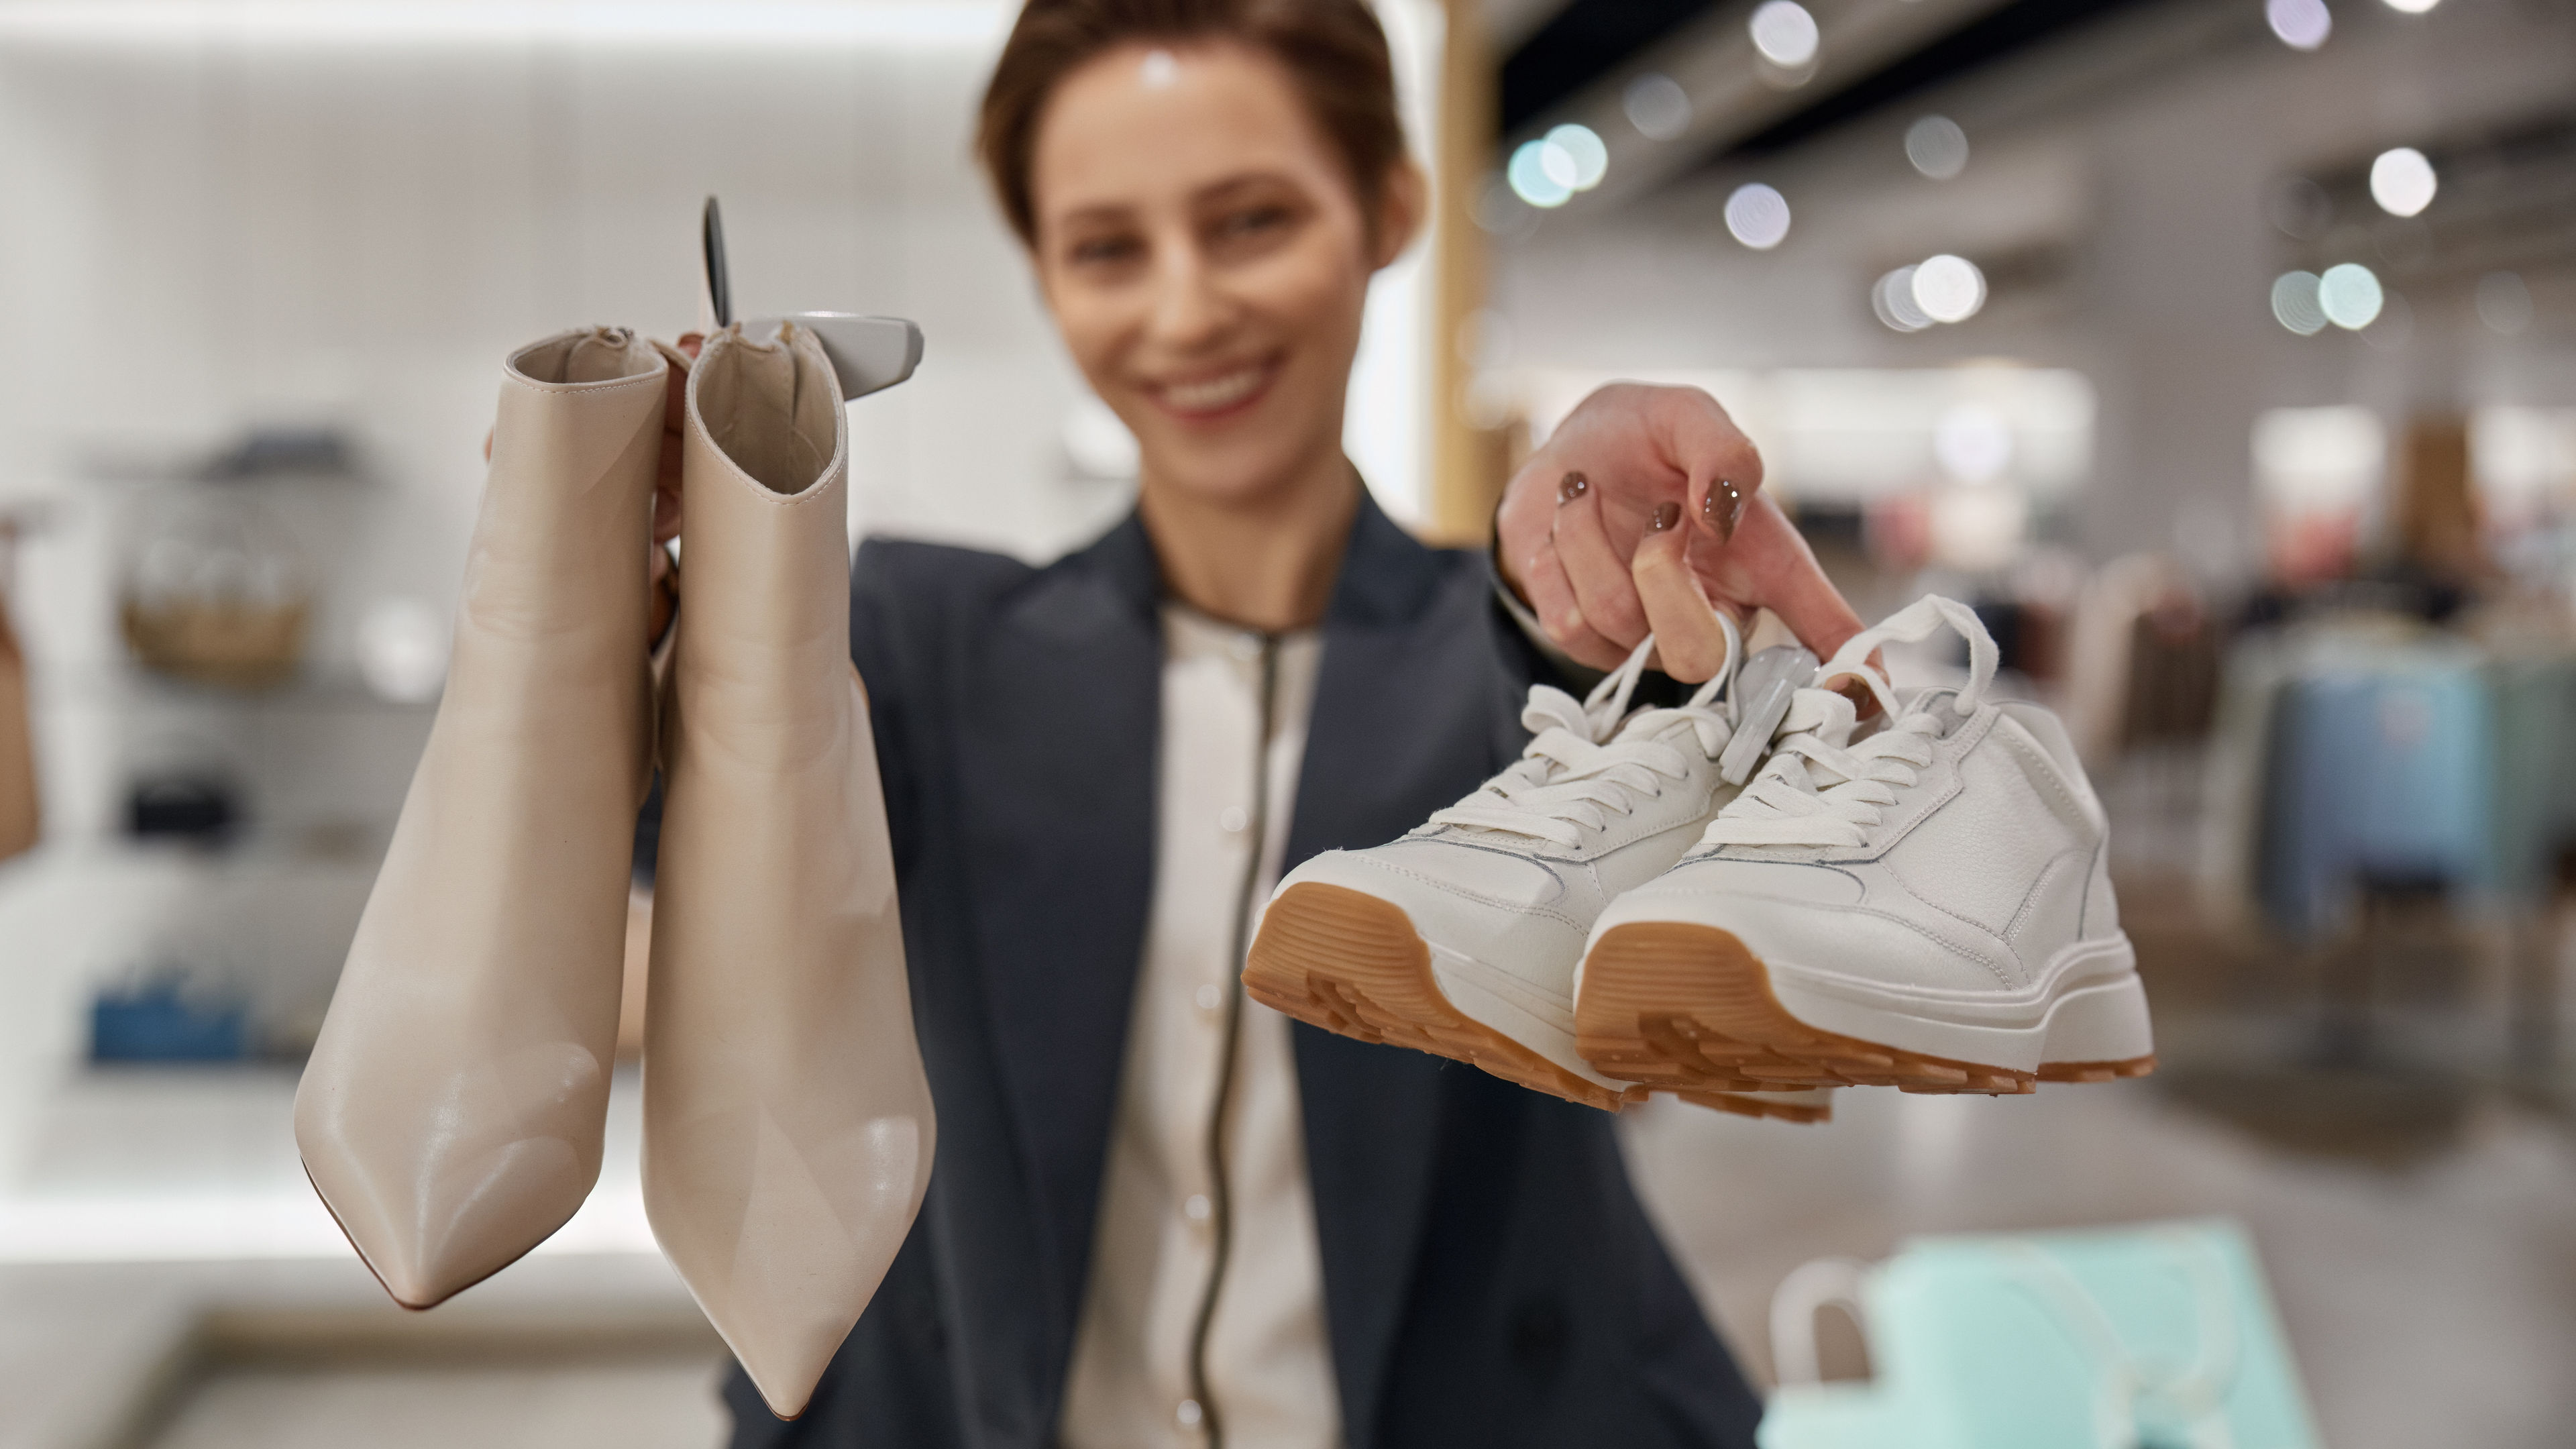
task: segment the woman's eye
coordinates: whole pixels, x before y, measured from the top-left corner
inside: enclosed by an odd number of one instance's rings
[[[1284,207],[1268,206],[1248,209],[1231,214],[1221,225],[1222,232],[1231,237],[1255,236],[1280,227],[1289,219],[1289,214]]]
[[[1073,244],[1070,250],[1071,260],[1078,265],[1112,264],[1130,259],[1141,253],[1141,247],[1133,238],[1112,236],[1082,240]]]

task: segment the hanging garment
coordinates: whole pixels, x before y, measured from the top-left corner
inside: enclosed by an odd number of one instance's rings
[[[651,757],[646,554],[665,403],[667,365],[649,344],[620,328],[567,332],[513,354],[506,367],[483,505],[472,541],[447,685],[426,747],[297,1096],[295,1132],[310,1179],[356,1248],[395,1299],[415,1309],[431,1306],[516,1260],[573,1215],[597,1178],[618,1014],[631,840]]]
[[[683,467],[687,591],[669,661],[662,718],[665,779],[646,1028],[644,1182],[648,1213],[660,1242],[775,1414],[797,1415],[906,1238],[925,1193],[935,1144],[931,1101],[914,1033],[893,867],[867,701],[850,662],[846,416],[833,367],[812,332],[793,323],[729,326],[709,339],[689,379]]]

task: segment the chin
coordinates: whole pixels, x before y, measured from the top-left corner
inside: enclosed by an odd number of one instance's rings
[[[1187,437],[1167,440],[1148,451],[1145,471],[1170,490],[1194,500],[1218,504],[1249,504],[1293,483],[1300,472],[1301,450],[1280,446],[1277,428],[1247,429],[1253,435],[1235,438]]]

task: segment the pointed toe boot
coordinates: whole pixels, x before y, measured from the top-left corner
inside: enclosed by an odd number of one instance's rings
[[[296,1099],[296,1138],[314,1186],[372,1271],[399,1303],[425,1309],[507,1265],[559,1228],[583,1202],[599,1172],[609,1073],[616,1037],[633,828],[651,756],[647,556],[668,366],[650,345],[620,329],[563,333],[512,355],[507,366],[446,686],[429,739]]]
[[[795,1417],[876,1288],[919,1210],[933,1157],[933,1111],[913,1032],[892,862],[866,700],[850,663],[845,413],[831,364],[813,334],[793,324],[748,324],[712,336],[691,375],[682,455],[687,586],[666,679],[662,743],[665,790],[646,1031],[644,1180],[649,1216],[659,1241],[774,1413]]]

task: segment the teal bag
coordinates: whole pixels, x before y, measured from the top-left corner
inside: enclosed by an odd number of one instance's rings
[[[1782,1376],[1756,1437],[1761,1449],[2315,1449],[2318,1440],[2249,1241],[2235,1223],[2213,1220],[2081,1232],[1916,1239],[1874,1269],[1833,1262],[1807,1265],[1783,1284],[1774,1312],[1775,1360]],[[1814,1383],[1813,1312],[1832,1301],[1855,1309],[1877,1377],[1868,1383]]]

